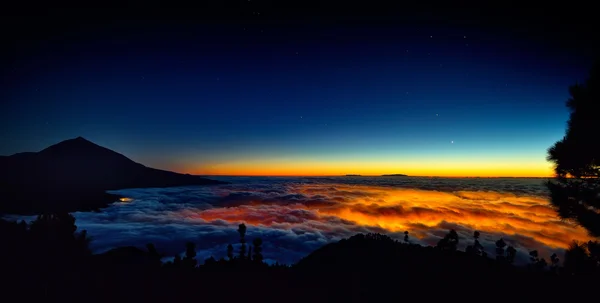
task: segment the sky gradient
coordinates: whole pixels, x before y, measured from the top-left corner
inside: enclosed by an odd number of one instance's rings
[[[545,160],[546,149],[563,136],[568,113],[564,104],[568,97],[568,86],[585,78],[592,60],[572,49],[555,47],[553,43],[497,29],[419,24],[388,25],[366,24],[274,24],[246,23],[166,24],[127,22],[122,24],[56,32],[42,41],[20,41],[3,74],[4,79],[1,114],[2,156],[24,151],[36,151],[63,140],[80,136],[121,153],[147,166],[187,173],[210,175],[372,175],[400,173],[418,176],[551,176],[551,165]]]

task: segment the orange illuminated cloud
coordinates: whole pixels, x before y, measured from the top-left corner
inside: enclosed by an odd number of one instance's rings
[[[221,220],[233,223],[244,222],[250,225],[300,230],[305,229],[321,232],[345,231],[350,232],[363,228],[393,232],[401,232],[408,230],[412,237],[424,239],[431,236],[430,230],[439,229],[445,225],[453,224],[471,232],[478,229],[482,234],[507,236],[524,241],[523,245],[532,245],[536,241],[550,248],[566,248],[573,240],[586,241],[590,239],[584,229],[559,219],[545,197],[496,192],[466,191],[448,192],[403,188],[357,185],[327,184],[300,184],[287,187],[287,191],[295,195],[292,200],[283,196],[271,196],[267,199],[256,196],[231,207],[219,207],[206,210],[196,210],[184,216],[210,222]]]

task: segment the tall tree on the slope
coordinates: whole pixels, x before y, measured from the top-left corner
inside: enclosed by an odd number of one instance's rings
[[[548,149],[548,160],[555,164],[555,178],[547,183],[551,196],[551,201],[562,218],[574,220],[589,231],[592,236],[600,237],[600,127],[598,115],[600,108],[600,62],[597,62],[591,70],[588,79],[582,84],[577,84],[569,88],[570,97],[566,104],[570,111],[570,115],[565,136]]]

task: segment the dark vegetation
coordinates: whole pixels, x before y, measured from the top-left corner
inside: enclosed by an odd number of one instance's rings
[[[555,143],[548,151],[548,160],[555,164],[556,177],[547,183],[551,196],[551,202],[557,209],[559,214],[562,218],[575,220],[589,231],[593,236],[600,237],[600,141],[598,137],[600,128],[598,124],[599,119],[597,114],[600,107],[600,61],[592,68],[588,79],[582,84],[578,84],[570,87],[569,92],[571,97],[566,104],[570,112],[566,133],[562,140]]]
[[[387,177],[391,176],[395,176],[402,177],[408,176],[405,174],[384,174],[381,176],[389,176]]]
[[[164,256],[150,243],[145,248],[121,247],[102,254],[93,255],[88,248],[89,238],[85,231],[77,232],[74,218],[70,214],[41,215],[33,223],[0,221],[0,235],[2,242],[0,253],[1,271],[4,277],[2,294],[6,297],[19,296],[32,300],[36,299],[70,301],[162,301],[217,300],[221,302],[240,301],[277,301],[281,302],[332,301],[353,301],[360,302],[401,297],[425,299],[429,301],[446,300],[459,296],[471,302],[486,297],[545,300],[574,299],[587,296],[593,290],[588,288],[600,279],[600,246],[598,242],[576,243],[569,249],[561,266],[556,254],[551,256],[548,262],[535,251],[530,252],[531,264],[522,268],[513,265],[516,250],[499,238],[495,252],[485,252],[478,241],[479,233],[475,232],[472,239],[460,239],[453,229],[433,248],[410,243],[408,231],[400,241],[381,234],[361,234],[321,247],[292,266],[263,263],[262,239],[246,239],[246,225],[239,224],[240,248],[236,252],[231,244],[223,248],[228,257],[218,260],[211,257],[199,263],[196,259],[195,243],[186,243],[184,257],[177,256],[170,262],[160,262]],[[467,241],[470,245],[466,252],[456,250],[459,241]]]
[[[104,207],[118,200],[118,196],[109,194],[105,191],[128,188],[218,184],[225,183],[191,175],[182,174],[150,168],[129,159],[121,154],[95,144],[80,137],[55,144],[39,152],[20,153],[10,156],[0,157],[0,213],[34,214],[48,212],[64,212],[94,210]]]

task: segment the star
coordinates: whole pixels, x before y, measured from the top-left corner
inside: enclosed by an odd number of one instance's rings
[[[436,114],[436,116],[439,116],[439,114]]]
[[[468,37],[464,36],[462,37],[465,39]]]
[[[452,144],[455,142],[452,140],[451,143]]]
[[[430,38],[433,38],[433,36],[430,36]]]
[[[300,53],[297,52],[294,54],[298,55]]]

